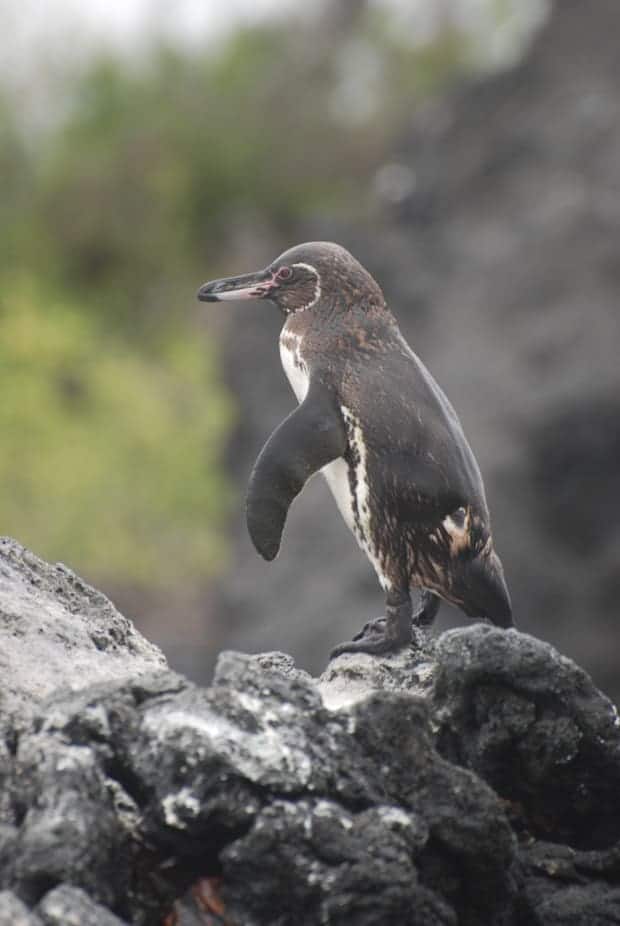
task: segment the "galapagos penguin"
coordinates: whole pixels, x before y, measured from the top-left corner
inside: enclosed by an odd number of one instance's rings
[[[299,405],[275,430],[260,453],[249,480],[246,509],[249,533],[258,552],[268,561],[277,556],[288,509],[313,474],[322,472],[344,519],[373,566],[386,598],[385,617],[370,621],[354,639],[336,647],[331,656],[345,652],[386,653],[411,643],[413,625],[430,626],[443,599],[459,606],[470,618],[484,618],[505,629],[513,625],[510,599],[500,560],[494,549],[488,509],[480,471],[455,412],[435,380],[404,339],[376,281],[348,251],[335,243],[311,242],[288,249],[264,270],[205,283],[197,293],[200,301],[271,300],[285,316],[279,344],[282,364]],[[414,614],[410,590],[421,589],[420,604]]]

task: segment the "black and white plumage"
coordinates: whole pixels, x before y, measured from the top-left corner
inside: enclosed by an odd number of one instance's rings
[[[276,303],[286,317],[279,341],[282,365],[300,405],[273,432],[260,454],[250,478],[247,500],[247,522],[252,541],[267,561],[277,556],[289,505],[314,473],[322,471],[343,517],[372,564],[386,596],[386,616],[370,622],[356,638],[333,651],[387,652],[409,643],[412,623],[431,624],[442,598],[460,606],[468,616],[485,618],[502,627],[512,626],[511,607],[501,563],[494,549],[481,474],[454,410],[435,380],[405,341],[376,281],[342,246],[317,241],[289,249],[263,271],[207,283],[198,291],[200,300],[269,299]],[[422,589],[421,605],[414,615],[410,595],[412,588]]]

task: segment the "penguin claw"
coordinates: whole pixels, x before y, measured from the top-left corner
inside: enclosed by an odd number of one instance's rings
[[[338,645],[331,651],[330,660],[345,653],[365,653],[373,655],[379,655],[397,651],[409,645],[411,641],[410,636],[405,639],[388,635],[387,630],[387,622],[385,617],[380,617],[366,623],[361,631],[354,636],[352,640],[344,642]]]

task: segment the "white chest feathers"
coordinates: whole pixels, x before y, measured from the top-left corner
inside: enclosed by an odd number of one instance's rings
[[[346,406],[341,406],[351,458],[349,463],[341,456],[321,469],[345,522],[354,535],[376,571],[383,589],[388,589],[389,583],[372,539],[369,500],[369,488],[364,437],[360,423]],[[301,352],[301,336],[283,329],[279,343],[282,366],[299,403],[305,399],[309,385],[308,369]]]
[[[349,463],[342,458],[338,458],[323,468],[322,472],[334,497],[343,518],[377,573],[381,585],[386,591],[390,584],[385,572],[384,565],[375,544],[372,529],[370,506],[370,489],[367,462],[367,450],[361,424],[347,407],[342,404],[341,409],[347,433]]]
[[[308,390],[309,382],[308,370],[301,353],[301,336],[284,330],[281,333],[279,342],[281,362],[285,373],[299,403],[305,399]]]

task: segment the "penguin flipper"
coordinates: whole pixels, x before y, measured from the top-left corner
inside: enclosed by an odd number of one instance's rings
[[[322,383],[311,383],[306,398],[275,430],[261,451],[250,476],[246,502],[246,517],[249,534],[256,549],[267,561],[273,560],[278,552],[289,507],[310,477],[323,467],[344,453],[347,441],[344,424],[336,408],[333,396]]]

